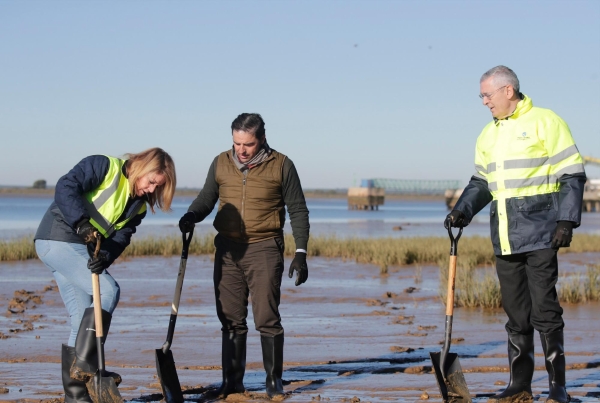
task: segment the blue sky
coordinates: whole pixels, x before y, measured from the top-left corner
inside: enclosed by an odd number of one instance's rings
[[[518,74],[522,89],[536,105],[552,109],[568,122],[582,155],[600,156],[600,1],[327,1],[0,1],[0,185],[30,185],[38,178],[53,184],[84,156],[95,154],[121,155],[159,145],[175,158],[179,187],[202,187],[211,159],[231,145],[230,123],[241,112],[260,112],[265,120],[269,145],[289,156],[297,166],[304,188],[340,188],[358,184],[362,178],[432,179],[460,179],[465,185],[473,172],[474,141],[491,116],[478,98],[480,74],[499,63],[509,66]],[[589,167],[587,175],[600,178],[600,168]]]

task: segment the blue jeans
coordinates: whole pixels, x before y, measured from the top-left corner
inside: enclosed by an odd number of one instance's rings
[[[74,346],[76,338],[85,309],[93,306],[91,274],[87,267],[89,256],[86,246],[81,244],[39,239],[35,241],[36,251],[41,261],[51,270],[59,289],[62,298],[69,313],[71,321],[71,332],[68,342],[68,346]],[[112,314],[118,303],[120,295],[120,287],[113,277],[106,270],[99,276],[101,295],[102,309]]]

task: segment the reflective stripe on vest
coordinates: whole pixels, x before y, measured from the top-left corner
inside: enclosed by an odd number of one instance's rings
[[[129,199],[130,191],[129,182],[127,178],[123,175],[122,170],[125,160],[106,156],[109,160],[109,169],[102,183],[95,189],[84,194],[84,204],[90,217],[90,223],[95,226],[104,237],[109,237],[113,232],[122,228],[135,214],[117,223],[117,221],[123,213]],[[137,213],[138,214],[143,213],[146,209],[145,202]]]

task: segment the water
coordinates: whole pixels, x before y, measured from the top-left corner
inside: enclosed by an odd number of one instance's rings
[[[447,236],[442,224],[448,212],[443,200],[386,200],[385,204],[377,211],[355,210],[348,210],[346,199],[310,198],[306,200],[310,213],[311,235],[334,235],[338,237],[395,237],[418,236]],[[14,238],[34,234],[46,210],[52,201],[52,196],[0,196],[0,239]],[[159,211],[155,214],[148,213],[138,230],[138,236],[178,234],[177,222],[186,211],[193,200],[193,196],[174,198],[171,214]],[[485,207],[465,230],[465,235],[489,236],[489,208]],[[600,213],[585,213],[581,225],[577,232],[600,234]],[[197,234],[214,232],[212,224],[217,208],[201,223],[197,225]],[[291,233],[289,218],[284,231]]]

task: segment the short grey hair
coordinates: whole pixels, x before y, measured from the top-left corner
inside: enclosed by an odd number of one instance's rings
[[[520,92],[520,85],[517,76],[513,70],[503,65],[500,65],[492,68],[483,74],[480,80],[480,83],[492,77],[495,84],[500,85],[511,85],[514,89],[517,94],[521,93]]]

